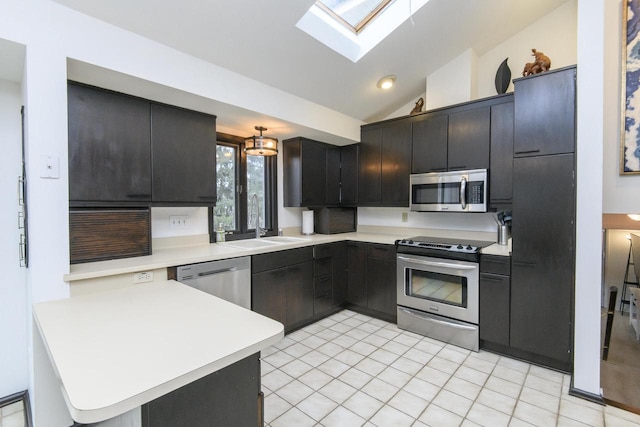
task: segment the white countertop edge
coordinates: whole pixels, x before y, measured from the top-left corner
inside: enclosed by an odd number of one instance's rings
[[[188,373],[123,401],[118,402],[106,407],[86,410],[75,408],[71,403],[65,389],[61,386],[63,395],[73,421],[84,424],[101,422],[120,415],[145,404],[228,366],[254,354],[280,341],[284,336],[284,327],[281,332],[242,350],[236,352],[194,371]]]
[[[280,341],[284,336],[284,326],[280,323],[197,290],[173,281],[168,281],[163,284],[145,284],[135,287],[75,298],[34,304],[33,317],[54,374],[57,379],[69,413],[73,420],[82,423],[96,423],[118,416],[258,352]],[[92,303],[106,299],[105,304],[112,304],[119,299],[124,298],[135,304],[147,299],[148,293],[160,288],[164,289],[160,302],[163,306],[166,300],[170,309],[176,297],[182,301],[191,302],[204,297],[203,305],[197,305],[208,313],[206,320],[217,320],[210,316],[226,316],[231,315],[236,317],[220,317],[220,319],[231,322],[236,319],[245,323],[250,317],[261,322],[260,331],[255,331],[250,339],[236,343],[213,360],[200,366],[194,366],[192,358],[187,357],[177,362],[185,366],[173,370],[180,373],[168,379],[160,379],[148,388],[134,394],[119,392],[106,399],[102,395],[92,404],[75,402],[69,395],[61,369],[68,371],[76,362],[69,364],[79,355],[69,349],[66,341],[68,337],[77,335],[73,325],[79,323],[81,329],[87,327],[91,328],[95,322],[103,322],[105,318],[84,309],[86,300]],[[130,325],[138,316],[131,317],[131,311],[124,310],[124,317],[114,325],[116,331],[127,334],[129,330],[128,326],[123,329],[123,324]],[[66,378],[71,381],[76,394],[79,386],[85,386],[77,378]],[[95,369],[123,369],[122,366],[103,366],[98,363]],[[122,343],[119,337],[116,342],[106,341],[112,347],[118,349],[117,345]],[[80,318],[69,317],[69,313],[78,313],[77,307],[81,309]],[[136,352],[138,360],[147,356],[142,350]],[[182,323],[177,327],[188,327],[194,323]],[[234,307],[230,312],[223,306]],[[102,385],[93,383],[89,387]],[[111,310],[110,306],[106,307],[104,311]],[[197,320],[202,320],[199,314]]]
[[[360,241],[369,243],[394,244],[397,239],[406,238],[419,234],[440,237],[450,234],[454,237],[460,238],[466,234],[473,240],[488,240],[491,233],[449,230],[419,229],[384,227],[375,227],[367,226],[361,231],[345,233],[304,235],[298,234],[289,236],[305,239],[295,242],[278,244],[273,246],[250,249],[233,248],[228,245],[215,243],[204,245],[185,246],[159,249],[149,256],[129,258],[72,265],[71,271],[63,276],[64,281],[72,283],[76,281],[104,277],[183,265],[259,254],[341,241]],[[499,250],[498,255],[510,255]],[[501,245],[491,245],[490,247]]]

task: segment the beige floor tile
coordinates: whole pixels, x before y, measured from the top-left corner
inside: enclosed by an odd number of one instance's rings
[[[377,378],[398,388],[402,388],[413,376],[398,370],[390,366],[380,373]]]
[[[367,357],[357,364],[355,367],[360,370],[368,374],[373,375],[377,375],[385,369],[386,365],[377,361]]]
[[[333,380],[333,378],[325,373],[317,369],[313,369],[303,375],[298,379],[306,385],[317,391]],[[264,382],[264,376],[263,379]]]
[[[265,397],[264,404],[264,417],[266,423],[270,423],[274,420],[279,417],[287,411],[292,408],[292,405],[277,395],[273,394]]]
[[[317,369],[318,369],[335,378],[336,378],[349,369],[351,367],[347,364],[335,359],[330,359],[318,366]]]
[[[471,400],[475,400],[481,391],[482,387],[478,385],[461,378],[453,376],[446,384],[444,389],[452,392]]]
[[[385,405],[371,418],[370,422],[376,426],[381,427],[387,427],[391,426],[398,427],[411,427],[414,422],[414,419],[408,415],[390,406]]]
[[[462,364],[467,357],[467,355],[453,349],[446,347],[439,352],[438,352],[437,356],[453,362],[459,365]]]
[[[407,353],[404,354],[390,365],[400,371],[413,376],[423,368],[424,364],[415,361],[406,357],[405,357]]]
[[[461,378],[478,385],[483,386],[490,375],[488,374],[466,366],[460,366],[453,375],[456,377]]]
[[[293,360],[293,361],[286,364],[279,369],[294,378],[300,377],[305,373],[309,371],[314,368],[312,366],[298,359]],[[267,372],[263,371],[261,372],[266,373],[270,372],[270,370]]]
[[[436,397],[432,400],[432,404],[436,404],[438,406],[456,414],[464,418],[469,410],[473,402],[472,400],[466,398],[451,392],[447,390],[441,390]]]
[[[566,399],[562,399],[560,405],[560,415],[583,423],[595,427],[604,427],[604,408],[594,409],[581,405],[575,403]]]
[[[429,402],[403,390],[401,390],[389,401],[389,405],[413,417],[414,418],[418,418],[425,409],[428,406]]]
[[[635,423],[640,426],[640,415],[627,411],[621,409],[616,407],[607,405],[604,409],[605,415],[610,415],[622,419]]]
[[[451,374],[449,374],[429,366],[425,366],[421,371],[416,374],[416,377],[422,379],[438,386],[442,388],[451,377]]]
[[[482,372],[488,374],[492,372],[496,365],[496,363],[487,361],[480,358],[470,356],[463,362],[463,366],[465,366]]]
[[[431,404],[420,417],[420,421],[430,427],[459,427],[463,420],[462,417],[451,412],[434,404]]]
[[[466,418],[482,426],[491,427],[507,427],[510,421],[510,416],[497,410],[477,402],[475,402],[472,406],[467,415]]]
[[[335,359],[340,361],[348,365],[353,366],[362,360],[365,356],[349,349],[347,349],[338,354],[334,356]]]
[[[516,399],[499,393],[489,389],[485,388],[480,393],[476,401],[486,406],[494,409],[504,413],[508,415],[512,415],[516,405],[517,401]]]
[[[499,365],[494,368],[491,375],[520,385],[524,384],[526,378],[526,374],[520,371],[501,365]],[[505,358],[501,358],[501,360]]]
[[[588,425],[563,416],[559,416],[557,426],[560,427],[589,427]]]
[[[440,387],[425,381],[418,378],[412,378],[403,388],[403,390],[413,394],[429,402],[437,395],[440,390]]]
[[[519,401],[516,405],[513,415],[516,419],[522,420],[539,427],[551,427],[556,425],[557,419],[557,414],[535,406],[523,401]]]
[[[275,391],[276,394],[287,401],[289,403],[295,406],[307,397],[312,394],[313,394],[314,390],[298,380],[295,380]]]
[[[355,368],[351,368],[338,377],[341,381],[357,389],[361,388],[374,377],[361,371]]]
[[[333,411],[323,419],[321,421],[321,425],[325,427],[356,427],[364,425],[366,421],[361,417],[345,408],[341,406]]]
[[[518,397],[522,389],[522,385],[491,375],[485,384],[485,388],[515,399]]]
[[[525,386],[522,390],[519,399],[522,401],[529,403],[533,405],[547,410],[553,413],[558,413],[560,405],[560,398]]]
[[[343,403],[343,406],[364,419],[368,419],[376,413],[384,404],[383,402],[361,391],[358,391]]]
[[[383,402],[386,402],[394,396],[398,392],[399,388],[383,381],[377,378],[374,378],[362,388],[362,391],[379,400]]]
[[[266,386],[273,391],[276,391],[285,385],[289,383],[294,380],[294,378],[279,370],[275,370],[263,376],[262,377],[262,383]]]
[[[324,396],[340,404],[341,404],[358,390],[338,380],[333,380],[318,391],[324,395]]]
[[[533,365],[529,369],[529,374],[537,376],[546,380],[552,381],[557,383],[562,384],[564,375],[562,373],[541,367]]]
[[[524,385],[527,387],[532,388],[539,391],[559,397],[562,393],[562,385],[556,382],[550,381],[539,377],[534,375],[529,374],[526,378]]]
[[[605,423],[606,427],[635,427],[640,426],[640,423],[629,420],[628,419],[619,417],[609,413],[604,414],[605,419]]]
[[[297,408],[316,421],[319,421],[336,408],[337,408],[338,404],[330,399],[319,393],[313,393],[298,404]]]
[[[459,364],[443,358],[438,355],[431,359],[427,365],[433,368],[448,374],[452,374],[459,368]]]
[[[298,409],[294,407],[289,410],[275,420],[269,424],[273,427],[289,427],[293,426],[300,427],[312,427],[316,425],[316,421]]]
[[[497,363],[499,366],[503,366],[512,369],[526,374],[529,370],[531,365],[528,363],[502,356]]]
[[[327,340],[322,338],[315,335],[313,335],[299,342],[302,344],[312,349],[316,349],[322,345],[327,343]]]

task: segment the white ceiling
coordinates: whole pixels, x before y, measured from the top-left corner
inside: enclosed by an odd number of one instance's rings
[[[353,63],[294,26],[315,0],[207,0],[182,0],[178,2],[166,0],[54,0],[59,3],[254,79],[365,122],[379,121],[425,92],[426,76],[471,47],[480,56],[568,0],[431,0],[408,20],[357,63]],[[398,75],[397,86],[390,91],[382,91],[375,86],[378,79],[387,74]]]

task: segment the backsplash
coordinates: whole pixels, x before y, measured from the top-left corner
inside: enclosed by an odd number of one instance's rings
[[[208,234],[208,207],[153,207],[151,210],[151,230],[153,239],[171,237],[187,236]],[[177,226],[170,223],[173,216],[186,217],[186,224],[181,224]]]
[[[408,208],[368,208],[360,207],[358,210],[358,225],[388,226],[395,227],[442,229],[489,232],[497,232],[496,214],[492,213],[443,213],[421,212],[410,212]],[[403,222],[403,214],[406,214],[407,221]]]

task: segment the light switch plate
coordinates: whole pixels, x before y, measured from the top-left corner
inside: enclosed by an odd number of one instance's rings
[[[41,162],[40,177],[50,179],[59,179],[59,157],[52,155],[41,155]]]

